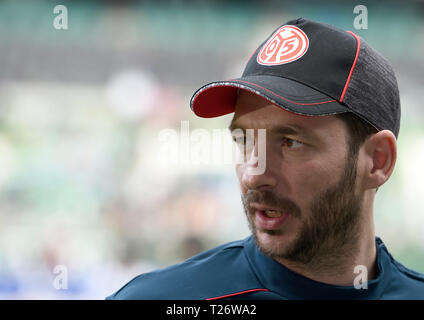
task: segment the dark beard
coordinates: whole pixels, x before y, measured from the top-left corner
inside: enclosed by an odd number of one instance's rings
[[[250,228],[255,242],[259,249],[265,254],[277,260],[283,259],[315,269],[320,268],[349,254],[354,254],[355,246],[359,236],[359,223],[362,198],[355,194],[355,190],[357,167],[357,155],[349,153],[342,176],[336,184],[326,189],[313,200],[310,206],[311,215],[303,224],[296,239],[283,253],[275,249],[264,248],[258,240],[256,228],[250,218],[250,202],[258,202],[290,212],[297,218],[301,218],[301,213],[299,207],[291,201],[282,199],[277,197],[269,191],[263,191],[249,190],[242,199]],[[269,235],[278,234],[279,231],[266,230]]]

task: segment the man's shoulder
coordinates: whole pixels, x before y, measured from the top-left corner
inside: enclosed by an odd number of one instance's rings
[[[240,240],[225,244],[201,253],[181,263],[140,275],[136,277],[107,299],[205,299],[240,291],[251,289],[257,287],[258,283],[256,277],[251,269],[243,251],[244,244],[244,240]]]
[[[394,266],[392,278],[386,298],[391,299],[424,299],[424,274],[411,269],[405,266],[397,260],[389,253],[390,260]],[[387,253],[388,253],[387,248],[385,248]]]
[[[405,291],[408,295],[410,300],[416,298],[420,299],[424,299],[424,274],[411,269],[405,266],[397,260],[393,260],[395,266],[402,278],[402,282],[405,287],[407,287],[407,291]]]

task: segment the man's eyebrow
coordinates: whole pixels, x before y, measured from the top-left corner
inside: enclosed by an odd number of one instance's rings
[[[289,125],[274,126],[270,128],[267,128],[267,133],[274,134],[287,134],[306,137],[309,138],[316,138],[316,135],[314,134],[309,130],[300,125],[296,124],[287,124]],[[236,129],[237,129],[245,130],[249,128],[245,128],[242,126],[240,126],[233,122],[231,122],[228,128],[231,132]]]

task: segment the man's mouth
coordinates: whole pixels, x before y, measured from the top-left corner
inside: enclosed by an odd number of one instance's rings
[[[288,213],[280,212],[275,211],[275,212],[270,213],[269,210],[261,211],[256,209],[254,219],[256,227],[260,229],[267,230],[275,230],[280,229],[290,216]]]
[[[264,210],[266,211],[262,211],[260,212],[270,218],[276,218],[281,217],[284,213],[280,211],[272,210]]]
[[[256,203],[251,203],[251,208],[255,210],[254,213],[254,219],[256,223],[256,226],[262,229],[273,230],[280,228],[287,219],[289,217],[289,213],[270,207]]]
[[[269,206],[264,205],[254,202],[250,204],[250,207],[254,209],[255,211],[259,211],[263,214],[271,218],[273,218],[281,216],[284,212],[276,208]]]

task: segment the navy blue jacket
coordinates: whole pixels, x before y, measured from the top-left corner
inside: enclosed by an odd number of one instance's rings
[[[181,263],[162,269],[139,275],[106,299],[180,300],[191,299],[195,300],[212,299],[254,299],[258,300],[267,299],[424,299],[424,275],[409,269],[405,267],[393,258],[380,238],[376,237],[378,275],[376,279],[368,281],[368,289],[357,289],[353,286],[338,286],[321,283],[301,276],[261,253],[250,236],[246,239],[229,243],[201,253]]]

